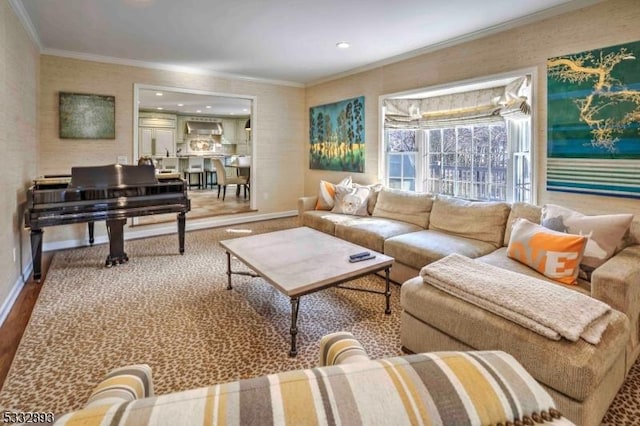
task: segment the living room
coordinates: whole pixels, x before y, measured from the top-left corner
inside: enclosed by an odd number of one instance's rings
[[[0,11],[5,36],[0,40],[3,75],[1,96],[4,106],[0,121],[1,137],[9,165],[3,187],[3,200],[0,218],[4,231],[0,249],[0,318],[6,318],[29,277],[32,265],[28,231],[23,228],[26,191],[36,176],[68,173],[73,166],[115,163],[119,155],[134,160],[134,84],[164,87],[176,87],[218,93],[255,96],[257,102],[252,118],[256,181],[251,193],[257,204],[257,212],[239,216],[232,221],[195,221],[187,226],[193,231],[265,220],[295,218],[299,197],[317,195],[320,180],[336,183],[349,176],[362,186],[380,182],[379,165],[382,161],[379,99],[383,96],[424,88],[434,87],[522,70],[533,70],[532,138],[537,156],[531,168],[537,183],[537,205],[558,204],[589,215],[620,213],[632,213],[635,217],[632,227],[639,227],[640,207],[637,198],[582,194],[546,190],[547,118],[547,62],[549,58],[640,41],[640,5],[634,0],[599,1],[573,2],[572,9],[560,14],[522,23],[516,22],[496,33],[483,34],[426,51],[418,55],[372,66],[357,72],[309,84],[280,83],[97,61],[59,55],[54,51],[43,50],[35,43],[9,3],[3,1]],[[309,108],[361,96],[365,98],[365,125],[366,149],[363,173],[338,172],[308,168]],[[58,92],[109,94],[115,96],[115,139],[106,141],[60,139],[58,131]],[[85,225],[46,228],[43,249],[48,252],[85,246],[87,238]],[[125,229],[127,237],[133,239],[175,233],[175,226],[164,225]],[[103,244],[108,239],[105,224],[96,223],[96,241]]]

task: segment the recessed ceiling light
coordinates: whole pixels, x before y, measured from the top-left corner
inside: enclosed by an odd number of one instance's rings
[[[244,107],[243,112],[248,112],[248,110],[249,109],[245,108]]]
[[[184,104],[180,103],[176,105],[180,107],[184,106]]]
[[[161,107],[157,107],[158,110],[162,110],[165,108]]]
[[[341,49],[345,49],[350,47],[350,43],[345,41],[341,41],[337,43],[336,42],[336,47],[340,48]]]
[[[161,92],[156,92],[155,95],[158,96],[163,96],[163,93]]]
[[[201,113],[201,110],[196,110],[197,113]]]
[[[230,112],[230,115],[234,115],[236,113]]]
[[[207,105],[206,108],[209,109],[212,107],[209,105]]]

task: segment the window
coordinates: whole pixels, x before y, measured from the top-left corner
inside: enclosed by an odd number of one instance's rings
[[[416,191],[416,165],[418,157],[417,155],[416,132],[412,130],[392,130],[386,132],[387,160],[386,168],[388,172],[387,186],[392,188]]]
[[[506,130],[503,122],[491,125],[458,126],[446,128],[432,129],[427,131],[428,138],[424,164],[427,169],[424,189],[428,192],[443,194],[469,199],[482,200],[507,200],[507,169],[508,163]]]
[[[473,200],[492,201],[533,202],[531,167],[531,125],[530,108],[527,102],[530,97],[530,89],[527,85],[526,96],[522,91],[522,78],[516,80],[512,78],[505,81],[496,82],[497,87],[470,92],[456,89],[449,93],[440,91],[435,99],[396,98],[385,99],[384,157],[385,183],[392,188],[448,195]],[[499,95],[513,89],[512,81],[519,83],[517,96],[510,92],[511,99],[516,99],[516,103],[509,101],[500,101]],[[474,105],[463,104],[473,98]],[[434,109],[445,104],[448,109]],[[488,99],[486,106],[481,103],[483,99]]]

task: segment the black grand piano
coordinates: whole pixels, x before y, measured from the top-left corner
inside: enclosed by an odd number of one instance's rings
[[[141,216],[177,212],[179,247],[180,254],[184,254],[185,215],[190,209],[186,183],[178,174],[164,174],[156,175],[154,167],[150,165],[118,165],[90,167],[73,167],[70,175],[47,176],[35,180],[27,195],[27,209],[25,213],[25,226],[30,229],[34,280],[41,281],[41,258],[43,231],[44,227],[77,223],[88,223],[90,244],[94,243],[94,222],[105,220],[107,228],[110,247],[109,255],[106,260],[107,267],[127,262],[128,258],[124,250],[123,228],[127,218]]]

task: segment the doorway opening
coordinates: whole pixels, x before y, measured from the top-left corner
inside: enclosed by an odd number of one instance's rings
[[[255,161],[251,128],[255,105],[255,97],[202,91],[171,87],[134,84],[134,125],[133,154],[136,162],[140,159],[152,161],[159,176],[170,173],[186,180],[192,210],[186,215],[189,220],[257,211],[256,202],[251,195],[252,183],[256,178],[253,165]],[[136,218],[133,225],[146,225],[176,220],[172,214]],[[222,167],[216,168],[217,161]]]

